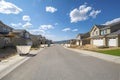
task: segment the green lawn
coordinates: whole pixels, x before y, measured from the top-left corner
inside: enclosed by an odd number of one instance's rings
[[[100,50],[96,51],[98,52],[111,55],[118,56],[120,56],[120,49],[117,49],[113,50]]]

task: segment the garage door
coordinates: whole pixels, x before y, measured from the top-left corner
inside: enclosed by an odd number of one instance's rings
[[[103,43],[103,39],[97,39],[93,40],[93,45],[98,46],[103,46],[104,44]]]
[[[111,46],[117,46],[117,44],[115,43],[117,43],[116,40],[117,39],[109,39],[108,41],[108,45]]]

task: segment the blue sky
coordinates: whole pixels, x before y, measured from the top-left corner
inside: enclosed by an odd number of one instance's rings
[[[29,31],[30,33],[35,34],[40,34],[44,36],[46,36],[46,38],[54,40],[54,41],[63,40],[75,38],[78,33],[84,33],[90,31],[90,30],[94,24],[110,24],[115,22],[120,21],[120,9],[119,11],[120,5],[119,7],[120,0],[97,0],[0,0],[0,20],[11,27],[15,28],[16,29],[25,29]]]

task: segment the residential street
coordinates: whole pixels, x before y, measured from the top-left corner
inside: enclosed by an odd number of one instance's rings
[[[110,62],[93,57],[83,54],[82,54],[68,50],[63,47],[59,45],[53,45],[55,46],[47,47],[47,48],[43,50],[35,56],[32,57],[28,60],[19,66],[7,75],[0,80],[120,80],[120,64],[118,64]]]

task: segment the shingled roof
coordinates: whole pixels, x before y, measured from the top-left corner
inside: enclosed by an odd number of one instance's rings
[[[106,27],[106,25],[95,25],[96,27],[100,29]]]

